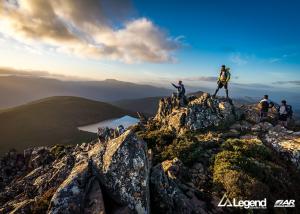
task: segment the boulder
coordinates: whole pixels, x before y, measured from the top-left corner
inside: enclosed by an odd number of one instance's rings
[[[242,120],[243,121],[239,121],[235,123],[231,126],[230,125],[230,129],[234,129],[241,132],[246,132],[251,131],[252,125],[252,124],[246,121]]]
[[[300,132],[294,132],[283,127],[279,125],[276,126],[271,128],[270,128],[268,132],[264,137],[264,142],[269,145],[276,151],[285,159],[292,162],[295,166],[296,168],[300,169]]]
[[[81,213],[84,208],[84,202],[85,188],[90,176],[88,164],[87,162],[82,162],[74,167],[71,173],[67,179],[62,183],[52,198],[49,206],[48,213],[52,214],[67,213],[65,214],[72,213]]]
[[[172,160],[168,160],[161,163],[153,167],[150,180],[151,191],[152,199],[152,203],[155,204],[154,212],[158,211],[161,213],[207,213],[204,208],[205,207],[205,203],[197,198],[194,193],[192,189],[183,184],[180,180],[183,173],[183,164],[179,159],[175,158]]]
[[[129,130],[119,137],[107,142],[106,146],[98,145],[90,152],[90,156],[94,164],[94,173],[97,174],[105,190],[115,202],[123,206],[127,206],[132,211],[139,213],[150,213],[149,202],[149,188],[148,184],[150,167],[149,166],[147,154],[147,146],[145,142],[137,138],[133,131]]]
[[[241,110],[244,119],[249,122],[254,123],[259,123],[260,121],[260,107],[256,104],[252,105],[245,105],[241,106],[240,110]],[[266,121],[271,123],[274,124],[277,122],[277,111],[274,107],[270,109],[268,113],[268,118],[265,119]]]

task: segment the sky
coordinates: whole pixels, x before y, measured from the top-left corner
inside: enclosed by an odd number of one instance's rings
[[[110,78],[127,81],[157,84],[162,85],[171,81],[183,80],[187,85],[209,87],[215,87],[216,77],[222,64],[231,68],[233,85],[254,88],[252,89],[273,87],[281,90],[296,93],[300,88],[300,0],[294,0],[153,0],[121,0],[47,0],[0,0],[0,67],[32,71],[47,71],[51,73],[88,79],[99,80]]]

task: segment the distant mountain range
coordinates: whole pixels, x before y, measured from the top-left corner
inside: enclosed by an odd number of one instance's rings
[[[86,133],[78,130],[77,127],[90,124],[109,119],[121,117],[125,115],[136,116],[129,111],[118,108],[109,104],[77,97],[51,97],[49,98],[43,99],[24,105],[0,111],[0,153],[12,148],[15,148],[20,151],[28,147],[58,144],[72,144],[76,143],[89,142],[91,138],[95,138],[95,134]]]
[[[162,96],[171,95],[172,90],[147,85],[137,84],[110,79],[102,81],[63,81],[55,79],[27,76],[0,76],[0,109],[10,107],[21,105],[38,99],[54,96],[74,96],[106,102],[111,102],[119,100],[132,99],[136,99],[148,97]]]

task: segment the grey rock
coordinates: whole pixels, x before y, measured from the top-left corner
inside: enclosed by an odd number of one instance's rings
[[[163,213],[206,213],[204,207],[205,207],[205,203],[197,198],[193,192],[193,190],[189,191],[189,187],[188,187],[180,182],[181,175],[183,168],[183,163],[178,159],[176,158],[172,160],[165,161],[153,167],[150,180],[151,187],[152,199],[156,205],[156,209]],[[182,189],[183,189],[189,194],[185,194]]]
[[[166,100],[161,100],[159,106],[158,112],[154,119],[162,128],[171,130],[177,133],[181,133],[187,131],[197,131],[204,130],[210,128],[224,128],[228,126],[233,123],[236,119],[235,111],[234,107],[229,100],[218,98],[211,98],[209,94],[205,93],[199,98],[195,99],[189,103],[186,107],[176,108],[171,108],[166,105]]]
[[[48,211],[49,214],[70,213],[80,213],[84,208],[84,199],[85,185],[88,181],[90,175],[89,170],[88,164],[86,161],[75,166],[72,171],[68,178],[62,183],[52,198]]]
[[[95,165],[94,171],[100,175],[101,182],[106,190],[116,202],[124,206],[128,206],[130,210],[140,213],[150,213],[149,202],[149,188],[148,184],[149,178],[149,172],[150,170],[147,155],[147,146],[145,142],[137,138],[133,131],[128,130],[121,136],[110,141],[108,141],[104,152],[104,147],[98,146],[89,154]]]
[[[85,199],[84,211],[82,211],[86,214],[105,214],[105,208],[104,204],[102,191],[100,185],[100,184],[96,178],[94,177],[90,179],[86,192]]]
[[[269,145],[276,151],[285,159],[292,162],[295,166],[297,168],[300,170],[300,137],[298,133],[287,129],[286,128],[279,125],[276,126],[271,128],[270,128],[266,135],[264,137],[264,142]]]

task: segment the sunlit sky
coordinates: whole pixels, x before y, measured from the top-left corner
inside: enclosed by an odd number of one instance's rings
[[[225,64],[231,68],[233,78],[232,82],[247,84],[264,84],[281,87],[299,88],[300,82],[300,0],[243,0],[201,0],[197,1],[177,0],[170,1],[154,0],[150,1],[142,0],[131,1],[101,0],[81,0],[77,1],[67,0],[0,0],[0,67],[6,67],[24,70],[41,70],[66,75],[100,80],[110,78],[135,82],[154,82],[174,81],[181,79],[192,85],[212,83],[211,77],[216,76],[221,65]]]

